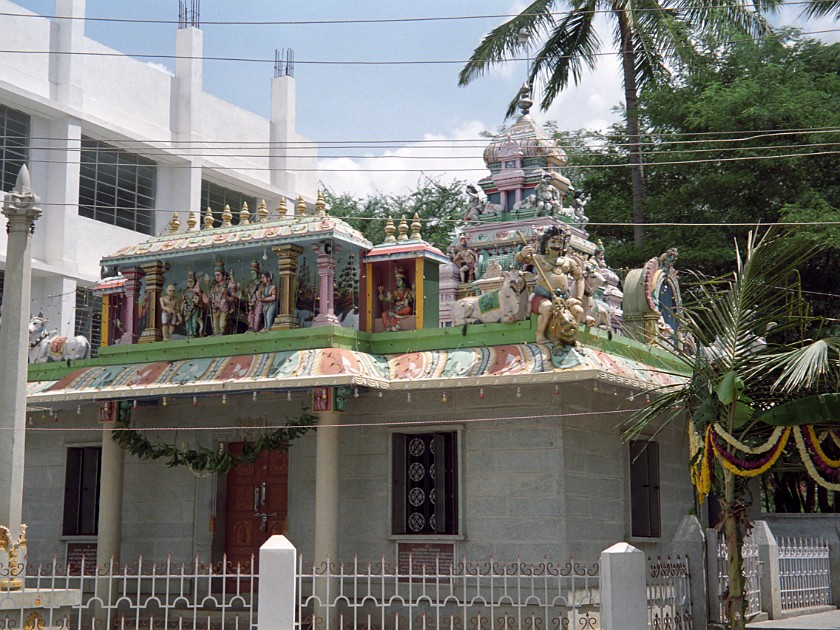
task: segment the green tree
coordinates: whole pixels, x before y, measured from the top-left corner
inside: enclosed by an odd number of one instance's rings
[[[541,107],[546,110],[556,97],[572,81],[578,84],[585,68],[594,69],[602,44],[594,24],[596,14],[605,13],[614,23],[613,44],[621,57],[626,128],[632,187],[632,201],[635,243],[640,246],[644,242],[645,193],[638,100],[639,90],[650,85],[667,83],[670,65],[689,59],[693,53],[692,36],[698,32],[725,33],[736,31],[754,36],[764,33],[768,27],[762,13],[777,6],[780,0],[727,0],[721,3],[665,2],[654,0],[639,3],[622,0],[535,0],[517,16],[488,33],[460,72],[459,83],[464,86],[481,75],[491,66],[524,53],[533,41],[541,42],[529,70],[528,86],[539,80],[544,86]],[[512,115],[516,106],[514,101],[507,114]],[[566,8],[566,12],[554,13],[558,7]]]
[[[397,226],[401,217],[405,216],[410,226],[415,213],[419,215],[422,226],[421,233],[423,239],[444,251],[452,243],[455,231],[463,222],[467,201],[464,189],[464,182],[458,181],[443,182],[439,180],[426,177],[419,180],[415,191],[402,195],[375,194],[363,199],[355,197],[348,193],[337,194],[327,187],[325,191],[325,199],[330,209],[329,214],[341,218],[364,234],[375,245],[384,242],[385,236],[384,228],[387,218],[391,217]]]
[[[785,450],[796,456],[802,433],[791,435],[802,422],[816,425],[816,431],[840,426],[840,346],[840,338],[805,339],[811,317],[802,299],[798,268],[815,252],[800,239],[773,229],[756,239],[750,235],[743,253],[736,250],[736,269],[733,275],[694,284],[682,312],[677,314],[680,329],[692,336],[699,349],[674,348],[688,375],[681,386],[662,391],[652,404],[639,412],[629,433],[635,436],[664,419],[686,418],[692,437],[692,476],[701,498],[713,489],[719,498],[723,530],[729,557],[728,571],[729,589],[724,598],[730,628],[743,630],[746,620],[745,580],[743,573],[742,542],[750,527],[748,511],[751,500],[746,479],[763,474]],[[830,487],[840,469],[821,462],[817,481]],[[769,348],[760,341],[768,329],[773,329]]]

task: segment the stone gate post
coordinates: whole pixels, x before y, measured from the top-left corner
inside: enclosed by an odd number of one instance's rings
[[[294,630],[297,603],[296,582],[296,572],[297,554],[296,549],[286,537],[281,535],[273,535],[259,550],[259,583],[257,625],[257,630]]]
[[[614,545],[602,552],[600,557],[601,571],[600,580],[601,602],[601,621],[603,630],[647,630],[646,558],[642,551],[624,542]]]

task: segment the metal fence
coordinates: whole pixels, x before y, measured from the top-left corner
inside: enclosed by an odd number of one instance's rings
[[[753,541],[751,537],[747,536],[742,543],[743,572],[746,578],[747,614],[748,619],[761,612],[760,565],[758,545]],[[728,552],[722,532],[717,532],[717,589],[719,612],[718,619],[726,621],[724,601],[724,595],[728,590],[729,581],[728,574]]]
[[[777,537],[782,610],[786,610],[832,604],[832,590],[828,542],[823,539],[782,537]]]
[[[375,564],[365,563],[307,565],[301,555],[298,570],[299,609],[297,616],[300,627],[309,628],[460,630],[465,628],[511,630],[542,628],[596,630],[600,629],[599,565],[570,562],[555,564],[547,559],[538,563],[515,562],[511,563],[458,561],[417,563],[412,560],[391,565],[383,558]]]
[[[134,565],[113,563],[97,570],[95,562],[82,558],[80,563],[60,563],[55,560],[50,564],[26,568],[25,592],[0,589],[0,629],[31,627],[38,628],[39,616],[44,626],[63,630],[140,629],[177,628],[181,630],[215,629],[250,630],[257,627],[256,596],[257,575],[252,572],[253,558],[249,565],[233,565],[225,561],[217,564],[206,564],[197,559],[188,564],[175,562],[147,563],[141,559]],[[0,576],[8,573],[8,569],[0,566]]]
[[[664,559],[660,557],[647,559],[648,570],[647,579],[647,594],[648,628],[652,630],[693,630],[692,604],[690,592],[690,577],[688,558],[679,556],[673,558],[669,556]]]

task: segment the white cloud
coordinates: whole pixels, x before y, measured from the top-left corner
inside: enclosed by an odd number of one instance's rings
[[[338,193],[348,192],[358,197],[365,197],[378,192],[389,194],[405,194],[415,190],[418,180],[423,177],[438,178],[444,181],[459,180],[470,182],[478,180],[487,173],[482,157],[483,149],[488,141],[478,134],[489,127],[478,121],[470,121],[461,125],[448,134],[425,134],[421,142],[377,155],[372,154],[363,158],[325,157],[318,161],[320,179]]]

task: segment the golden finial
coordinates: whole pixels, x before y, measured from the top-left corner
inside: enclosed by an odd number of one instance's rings
[[[222,222],[221,227],[231,227],[231,221],[233,217],[229,204],[226,204],[223,211],[222,216]]]
[[[422,226],[420,222],[419,214],[415,212],[411,226],[410,240],[422,240],[420,231]]]
[[[393,243],[397,241],[394,236],[394,232],[396,231],[392,218],[389,216],[387,219],[385,228],[384,230],[386,235],[384,243]]]
[[[281,196],[276,210],[280,218],[287,216],[288,212],[286,204],[286,200],[285,196]]]
[[[307,210],[306,204],[303,199],[302,195],[300,195],[296,203],[295,208],[295,216],[302,216],[307,214],[306,210]]]
[[[258,222],[261,223],[267,222],[268,218],[268,212],[266,203],[264,199],[262,199],[258,206],[257,214],[258,218]]]
[[[205,214],[203,219],[204,229],[214,229],[214,219],[211,207],[208,206]]]
[[[239,225],[246,225],[250,224],[250,214],[247,202],[243,201],[242,208],[239,215]]]
[[[323,192],[319,189],[315,206],[316,214],[319,216],[325,216],[326,212],[326,204]]]
[[[407,234],[408,230],[408,226],[405,215],[402,214],[399,226],[398,225],[399,234],[398,241],[408,241],[408,236]]]
[[[171,234],[176,234],[179,229],[181,224],[178,217],[178,213],[176,212],[172,214],[172,218],[168,224],[169,228]]]
[[[195,231],[197,224],[197,217],[195,211],[190,211],[187,221],[188,231]]]

